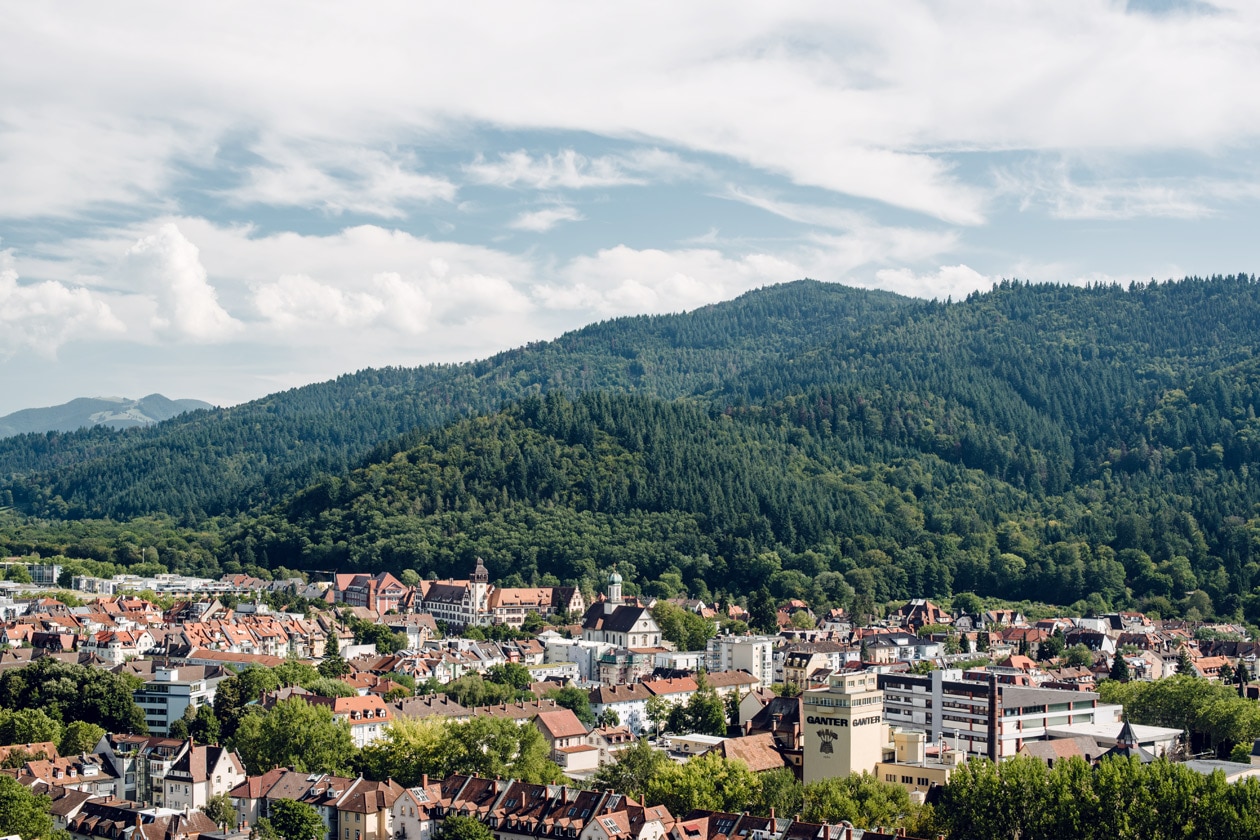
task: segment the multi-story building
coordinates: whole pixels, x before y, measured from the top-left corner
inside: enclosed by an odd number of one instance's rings
[[[350,727],[352,739],[356,747],[362,748],[383,738],[386,725],[393,719],[392,711],[378,695],[369,694],[362,696],[327,698],[315,695],[301,697],[305,702],[315,705],[324,705],[332,711],[334,719],[347,721]]]
[[[614,648],[606,643],[563,638],[552,630],[540,637],[545,647],[544,662],[571,662],[577,665],[579,673],[579,680],[584,683],[600,682],[599,666],[601,656]]]
[[[243,763],[235,752],[216,745],[206,746],[197,746],[189,739],[180,755],[171,765],[162,781],[164,807],[175,809],[196,810],[207,804],[212,797],[229,791],[246,779]]]
[[[339,574],[334,577],[334,602],[344,603],[353,607],[363,607],[379,614],[399,610],[399,605],[409,592],[409,588],[387,571],[375,575],[363,574]]]
[[[761,686],[768,686],[774,683],[774,654],[777,637],[769,636],[720,636],[709,640],[706,650],[706,666],[708,671],[727,671],[744,670],[756,677]]]
[[[1098,693],[1030,687],[999,682],[996,674],[988,673],[976,678],[961,678],[961,672],[936,670],[926,675],[900,674],[880,674],[878,680],[885,697],[884,713],[888,723],[905,729],[924,732],[930,743],[942,742],[966,753],[985,755],[996,760],[1017,754],[1024,741],[1046,740],[1049,728],[1084,723],[1111,723],[1120,721],[1122,708],[1117,705],[1100,704]]]
[[[169,734],[171,724],[183,717],[189,706],[212,705],[218,683],[227,676],[222,669],[204,666],[171,667],[159,666],[154,669],[153,677],[133,693],[134,700],[144,712],[149,730],[152,734],[164,736]]]
[[[879,686],[879,675],[868,671],[832,675],[826,688],[807,691],[802,694],[803,712],[805,716],[803,731],[803,782],[808,783],[830,777],[846,777],[854,773],[873,772],[877,763],[882,759],[889,729],[883,718],[884,693]]]
[[[118,778],[118,798],[147,804],[162,805],[165,791],[164,782],[167,773],[185,749],[187,742],[177,739],[120,734],[106,734],[93,751],[101,756]]]
[[[942,755],[929,755],[926,748],[927,736],[920,731],[898,731],[893,733],[893,749],[875,768],[875,776],[884,782],[902,785],[917,801],[923,802],[930,788],[946,784],[952,774],[965,760],[965,754],[957,750],[948,750]]]
[[[443,580],[424,583],[421,609],[452,627],[485,626],[490,623],[491,617],[488,600],[490,591],[489,576],[482,560],[478,558],[472,577],[467,580]]]
[[[591,711],[598,716],[607,711],[615,713],[620,724],[625,726],[637,736],[649,726],[646,714],[647,703],[654,695],[640,683],[626,685],[611,685],[593,689],[590,694]]]

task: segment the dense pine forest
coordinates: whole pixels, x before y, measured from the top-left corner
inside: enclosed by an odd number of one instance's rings
[[[740,595],[766,584],[775,595],[851,606],[919,595],[944,597],[959,591],[1096,609],[1134,605],[1159,614],[1260,619],[1259,557],[1260,449],[1260,285],[1246,275],[1159,283],[1080,288],[1008,282],[959,302],[929,302],[803,280],[683,315],[620,319],[466,365],[366,371],[229,409],[190,414],[147,429],[22,436],[0,441],[1,502],[15,506],[0,525],[0,549],[62,553],[120,565],[157,562],[179,570],[364,569],[462,575],[476,554],[486,558],[493,574],[514,581],[578,581],[591,588],[609,563],[652,594]]]

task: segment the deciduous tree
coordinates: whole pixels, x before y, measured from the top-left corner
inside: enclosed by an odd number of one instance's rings
[[[355,750],[348,723],[343,720],[335,720],[328,706],[312,704],[295,697],[278,702],[270,711],[252,710],[241,721],[232,742],[251,774],[262,773],[275,767],[286,766],[301,772],[317,772],[343,775],[349,769]]]

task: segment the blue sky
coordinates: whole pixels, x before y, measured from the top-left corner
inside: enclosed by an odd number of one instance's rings
[[[480,4],[473,10],[408,3],[22,4],[7,9],[0,52],[0,413],[92,395],[197,397],[225,405],[368,366],[468,360],[616,315],[681,311],[803,276],[926,297],[957,297],[1006,277],[1071,284],[1256,271],[1260,200],[1260,6],[1245,2],[902,2],[889,4],[790,3]]]

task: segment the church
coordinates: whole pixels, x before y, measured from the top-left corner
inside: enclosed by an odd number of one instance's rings
[[[582,637],[584,641],[601,642],[628,649],[659,648],[661,644],[661,633],[660,628],[648,608],[634,604],[627,604],[622,597],[622,578],[615,570],[609,575],[606,599],[594,603],[585,613],[582,624]]]

